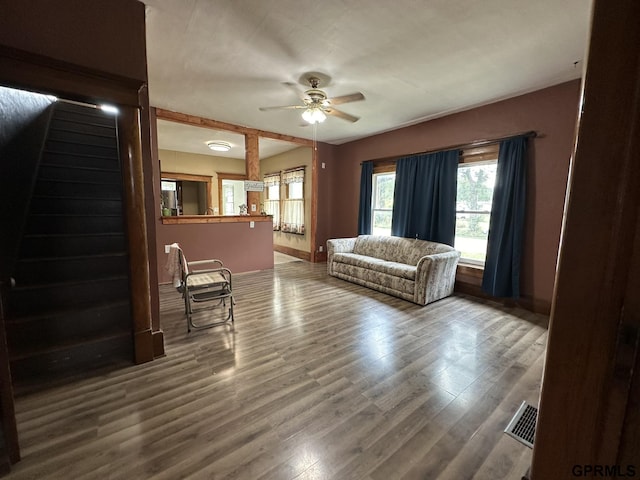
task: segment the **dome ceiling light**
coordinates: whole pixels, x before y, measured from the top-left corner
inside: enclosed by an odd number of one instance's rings
[[[229,151],[231,149],[231,145],[227,142],[221,141],[209,141],[205,143],[210,149],[214,151],[225,152]]]

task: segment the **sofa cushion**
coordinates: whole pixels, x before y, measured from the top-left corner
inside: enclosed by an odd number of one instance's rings
[[[447,245],[423,240],[389,236],[362,235],[357,237],[353,251],[353,253],[370,257],[373,257],[388,261],[401,263],[415,266],[422,257],[432,254],[446,252],[454,249]]]
[[[383,288],[386,293],[396,292],[400,292],[405,295],[410,299],[413,299],[415,288],[415,281],[388,274],[365,267],[351,265],[344,263],[334,263],[334,269],[335,275],[341,278],[373,288],[377,285]]]
[[[415,280],[417,268],[411,265],[384,260],[377,258],[351,253],[335,253],[333,260],[335,262],[364,268],[410,280]]]

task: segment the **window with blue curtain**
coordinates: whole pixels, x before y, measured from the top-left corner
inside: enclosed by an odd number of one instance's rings
[[[415,238],[453,245],[455,234],[456,191],[457,181],[457,172],[460,150],[451,150],[418,155],[399,159],[396,165],[396,180],[394,198],[392,224],[392,235],[410,238]]]

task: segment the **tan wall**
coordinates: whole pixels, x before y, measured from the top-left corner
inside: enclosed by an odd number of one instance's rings
[[[219,208],[218,179],[217,172],[226,173],[245,174],[245,160],[231,158],[174,151],[170,150],[159,150],[160,165],[163,172],[169,172],[211,176],[212,177],[212,208]]]
[[[265,174],[305,165],[305,174],[304,190],[305,204],[305,235],[299,235],[287,233],[283,233],[278,231],[274,232],[273,244],[306,252],[311,252],[310,232],[311,228],[311,209],[312,187],[312,150],[308,147],[302,147],[261,160],[261,176]],[[262,196],[260,201],[264,201],[264,196]],[[284,198],[282,194],[280,198]]]

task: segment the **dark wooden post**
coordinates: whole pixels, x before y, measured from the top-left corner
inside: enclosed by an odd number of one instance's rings
[[[141,140],[140,115],[138,109],[131,107],[120,107],[119,122],[119,135],[120,153],[123,164],[124,192],[126,208],[126,216],[129,250],[131,295],[135,362],[140,363],[153,360],[154,356],[152,328],[147,232],[145,211],[144,179]]]

